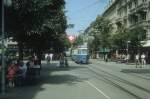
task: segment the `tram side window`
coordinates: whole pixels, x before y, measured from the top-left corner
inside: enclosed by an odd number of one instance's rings
[[[81,54],[87,54],[87,50],[85,49],[81,49],[81,51],[80,49],[78,53]]]

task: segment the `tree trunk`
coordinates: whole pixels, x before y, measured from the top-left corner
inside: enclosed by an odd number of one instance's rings
[[[93,55],[93,59],[96,59],[96,51],[94,51]]]
[[[19,60],[23,60],[23,43],[22,42],[18,42],[19,55]]]

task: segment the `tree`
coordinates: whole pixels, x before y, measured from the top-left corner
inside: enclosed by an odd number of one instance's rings
[[[126,28],[123,26],[121,28],[120,27],[112,37],[112,44],[113,48],[118,49],[126,49],[127,45],[127,42],[130,41],[130,49],[136,51],[137,51],[137,50],[141,45],[140,41],[144,40],[146,37],[145,30],[141,27],[137,27],[133,29],[130,29],[130,30]]]
[[[78,36],[77,37],[74,43],[75,46],[80,45],[84,44],[83,43],[83,34],[81,34]]]
[[[131,53],[135,54],[135,52],[139,52],[141,45],[141,41],[146,40],[146,30],[145,32],[144,28],[140,27],[135,27],[137,28],[132,29],[128,32],[129,38],[128,36],[129,40],[130,42],[131,40],[130,47],[130,48],[132,52]]]
[[[23,47],[25,46],[31,49],[36,50],[34,49],[38,50],[37,52],[41,51],[42,50],[48,49],[51,47],[50,44],[53,40],[54,41],[61,43],[64,43],[59,41],[59,37],[61,37],[57,35],[65,34],[65,31],[67,27],[67,25],[65,13],[63,9],[65,4],[64,0],[22,0],[24,1],[16,0],[12,0],[12,5],[7,8],[6,17],[6,30],[9,34],[10,32],[9,36],[13,36],[14,40],[18,42],[19,50],[20,54],[20,58],[22,58]]]
[[[100,46],[102,48],[109,48],[110,46],[110,41],[111,43],[110,38],[112,26],[110,20],[107,19],[103,17],[99,16],[98,16],[94,22],[92,22],[90,26],[85,30],[89,35],[94,37],[93,42],[91,46],[93,46],[91,50],[95,52],[92,53],[94,53],[94,57],[96,57],[96,51],[99,50]]]
[[[117,33],[114,33],[111,37],[112,42],[111,45],[113,49],[126,49],[126,44],[128,40],[129,42],[129,37],[128,39],[129,35],[129,30],[123,26],[119,27],[121,28],[117,28],[119,29],[115,32]]]
[[[135,54],[140,52],[141,45],[141,41],[146,39],[146,34],[145,30],[141,27],[136,27],[132,29],[130,29],[130,30],[126,28],[123,26],[121,26],[112,37],[112,45],[113,49],[119,50],[123,52],[121,53],[127,53],[127,49],[129,54],[130,52],[131,58],[131,60],[135,60],[134,59]],[[130,40],[130,44],[129,42]]]

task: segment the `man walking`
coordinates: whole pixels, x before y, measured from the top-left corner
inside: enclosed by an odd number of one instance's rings
[[[146,63],[145,56],[144,52],[141,56],[141,63],[142,67],[145,67]]]
[[[140,66],[140,62],[139,58],[140,58],[139,54],[136,54],[135,59],[136,67],[137,69],[139,64]]]
[[[50,61],[54,60],[53,59],[53,53],[50,53]]]

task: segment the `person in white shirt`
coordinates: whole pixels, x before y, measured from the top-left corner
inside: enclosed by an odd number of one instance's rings
[[[48,54],[46,52],[45,57],[45,61],[47,58]]]
[[[52,62],[53,58],[53,53],[50,53],[50,59]]]
[[[139,64],[140,66],[140,59],[139,61],[140,57],[139,54],[136,54],[135,59],[136,69],[138,66]]]
[[[141,55],[141,64],[143,68],[146,64],[146,60],[145,59],[146,57],[144,53]]]
[[[126,56],[126,63],[128,64],[130,59],[130,55],[128,53]]]

